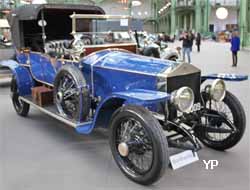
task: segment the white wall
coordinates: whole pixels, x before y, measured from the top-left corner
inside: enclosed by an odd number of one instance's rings
[[[99,5],[105,10],[106,14],[124,15],[128,15],[129,14],[129,10],[124,9],[126,5],[125,6],[122,4],[117,0],[106,0]],[[151,0],[141,0],[142,4],[141,6],[136,7],[132,7],[132,16],[135,18],[140,19],[144,19],[150,17],[152,13],[151,12]]]
[[[106,13],[106,14],[115,15],[129,15],[129,9],[123,9],[129,5],[125,4],[122,4],[117,0],[104,0],[99,6],[103,8]],[[141,21],[148,18],[152,17],[154,13],[152,12],[151,11],[151,0],[140,0],[142,3],[142,5],[134,7],[132,7],[131,13],[133,18]],[[150,31],[148,32],[152,32],[154,31],[154,27],[152,24],[148,23],[148,24],[143,25],[143,30]]]
[[[214,24],[214,32],[218,32],[226,29],[226,24],[237,24],[237,10],[231,9],[228,8],[228,12],[229,12],[228,16],[225,20],[221,20],[216,17],[216,9],[213,8],[211,11],[210,19],[209,24]]]

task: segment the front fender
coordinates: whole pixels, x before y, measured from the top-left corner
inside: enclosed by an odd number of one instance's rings
[[[1,65],[5,67],[8,67],[12,72],[16,79],[18,87],[20,97],[21,96],[30,95],[31,93],[31,89],[34,85],[34,82],[32,77],[28,69],[22,66],[15,61],[13,60],[7,60],[5,61],[1,61],[0,64]]]
[[[126,101],[123,103],[128,104],[145,105],[159,103],[157,102],[162,102],[170,99],[170,94],[164,92],[148,90],[140,89],[133,89],[133,90],[121,92],[117,92],[112,95],[114,97],[116,97],[124,99]]]
[[[140,89],[135,89],[133,90],[121,92],[116,92],[107,97],[101,101],[96,110],[95,115],[93,121],[90,125],[85,126],[87,125],[77,127],[76,130],[79,133],[84,134],[88,134],[94,129],[92,128],[101,127],[108,127],[109,122],[112,115],[118,108],[124,105],[132,104],[133,105],[138,105],[146,107],[148,105],[156,104],[160,102],[164,102],[170,99],[171,95],[167,93],[163,92],[155,91]]]
[[[241,81],[248,80],[248,76],[246,75],[230,74],[209,74],[211,75],[206,75],[201,77],[201,81],[203,82],[209,79],[213,80],[218,79],[222,79],[226,81]]]

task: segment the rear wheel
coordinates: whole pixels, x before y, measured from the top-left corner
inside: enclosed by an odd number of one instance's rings
[[[117,164],[123,173],[129,178],[139,184],[148,185],[153,183],[159,179],[163,175],[168,162],[167,152],[168,148],[166,138],[163,134],[162,128],[159,123],[145,108],[136,106],[123,106],[115,112],[112,118],[110,125],[110,144],[112,153],[115,160]]]
[[[205,145],[211,148],[218,150],[223,150],[228,149],[236,145],[241,139],[244,133],[246,124],[246,118],[244,110],[241,104],[237,98],[231,93],[227,91],[224,100],[221,102],[215,102],[214,100],[210,100],[204,93],[203,96],[207,110],[208,109],[217,111],[221,114],[231,123],[235,126],[235,131],[232,131],[232,127],[231,127],[224,121],[218,118],[214,118],[210,117],[203,118],[203,122],[205,125],[209,125],[214,128],[219,130],[216,133],[216,130],[212,132],[202,132],[199,138]]]
[[[15,76],[13,75],[12,77],[10,89],[11,91],[11,97],[14,108],[18,115],[23,116],[23,117],[27,116],[30,108],[30,105],[23,101],[19,99],[18,85],[17,84]]]

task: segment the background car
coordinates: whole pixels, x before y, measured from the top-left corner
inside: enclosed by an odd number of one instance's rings
[[[158,58],[169,60],[176,61],[179,59],[179,54],[177,50],[176,49],[172,49],[168,47],[167,42],[164,41],[160,39],[158,39],[158,35],[148,34],[144,32],[136,32],[135,37],[137,40],[138,42],[139,52],[143,55]]]

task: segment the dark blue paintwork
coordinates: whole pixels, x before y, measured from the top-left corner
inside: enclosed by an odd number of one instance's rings
[[[104,50],[88,56],[78,63],[67,61],[62,62],[61,60],[57,60],[53,65],[50,58],[39,53],[30,52],[29,54],[17,54],[17,59],[21,64],[8,65],[15,71],[16,66],[24,70],[16,75],[26,76],[26,79],[30,79],[34,78],[36,81],[43,82],[47,84],[53,85],[56,74],[63,64],[73,64],[81,69],[85,78],[90,91],[93,97],[98,97],[101,101],[98,106],[95,113],[96,113],[92,120],[87,123],[81,124],[76,128],[79,133],[90,133],[95,126],[98,120],[99,112],[106,103],[115,99],[119,99],[123,101],[124,104],[134,104],[146,106],[153,110],[152,105],[162,102],[164,102],[169,99],[170,95],[167,93],[157,91],[157,74],[161,73],[172,66],[176,66],[178,64],[170,62],[152,58],[145,57],[129,53],[108,50]],[[34,85],[31,82],[26,86],[21,83],[19,91],[22,92],[22,95],[27,95],[31,94],[30,88]],[[25,75],[21,74],[25,72]]]
[[[101,108],[109,101],[115,99],[119,99],[123,100],[124,104],[133,104],[147,106],[151,106],[158,103],[167,101],[171,96],[167,93],[157,91],[157,74],[161,73],[171,66],[170,62],[159,60],[159,67],[157,67],[157,59],[147,58],[144,65],[143,56],[121,52],[106,50],[104,51],[98,52],[87,57],[81,61],[80,65],[83,65],[83,72],[93,96],[102,98],[102,101],[98,106],[92,123],[77,127],[77,131],[80,133],[90,133],[96,125]],[[92,79],[91,79],[93,75],[93,83],[91,83]],[[151,68],[153,72],[149,72]],[[113,60],[117,60],[117,63]],[[91,75],[91,69],[93,73]],[[119,58],[121,55],[122,59]]]
[[[44,81],[47,83],[53,84],[53,82],[55,78],[57,72],[55,67],[54,66],[51,62],[49,58],[45,56],[44,56],[40,58],[40,61],[44,71],[43,73]]]
[[[11,69],[16,79],[18,85],[19,95],[23,96],[32,94],[31,93],[31,89],[34,85],[34,81],[31,76],[28,69],[22,66],[15,61],[11,60],[6,60],[8,61],[2,61],[0,64],[0,65],[8,67]]]
[[[22,96],[31,94],[31,89],[34,85],[34,80],[53,86],[54,80],[58,71],[63,64],[72,64],[81,69],[92,97],[95,97],[100,100],[98,106],[92,119],[85,123],[78,123],[76,130],[80,133],[87,134],[91,132],[94,127],[98,126],[98,122],[104,122],[103,118],[108,117],[107,113],[101,109],[116,100],[118,100],[123,104],[141,105],[153,111],[160,102],[164,102],[170,99],[170,94],[163,92],[159,92],[157,89],[158,76],[163,74],[167,70],[171,70],[177,67],[180,63],[152,58],[138,55],[126,52],[122,52],[115,50],[103,50],[87,56],[78,63],[64,60],[54,60],[54,62],[47,56],[37,53],[32,52],[28,54],[18,53],[17,51],[17,59],[19,64],[13,61],[7,61],[2,63],[2,65],[10,67],[16,77],[18,82],[19,92]],[[237,75],[213,74],[213,75],[202,76],[202,80],[220,78],[226,80],[237,81],[246,80],[248,76]]]
[[[30,59],[31,71],[32,73],[35,78],[36,79],[40,81],[45,81],[44,72],[45,70],[41,61],[42,58],[40,54],[36,54],[32,53],[30,55]]]
[[[26,64],[28,59],[28,55],[23,53],[20,53],[16,52],[16,58],[18,63],[22,64]]]
[[[157,86],[156,88],[157,81],[157,77],[155,76],[141,74],[128,72],[117,70],[108,69],[99,67],[94,67],[94,88],[93,92],[95,96],[100,96],[103,98],[115,92],[120,92],[124,91],[126,92],[135,89],[142,89],[153,90],[157,91]]]
[[[150,105],[155,104],[160,102],[164,102],[170,99],[170,94],[163,92],[146,90],[142,89],[135,89],[133,90],[120,92],[116,92],[102,100],[96,111],[98,113],[103,106],[106,102],[111,101],[115,99],[119,99],[124,100],[124,105],[129,104],[147,106],[145,105]],[[92,123],[84,124],[77,127],[76,129],[78,133],[87,134],[89,134],[93,129],[96,125],[96,124],[99,114],[96,114],[95,115]]]
[[[122,70],[135,73],[136,72],[152,75],[155,75],[163,72],[170,67],[176,67],[180,63],[165,60],[148,57],[124,52],[107,50],[98,53],[91,56],[89,56],[83,60],[86,64],[93,64],[93,62],[97,62],[94,65],[95,67],[108,68],[115,70],[115,69]]]
[[[123,52],[107,50],[97,52],[87,57],[81,61],[80,65],[84,65],[82,70],[90,88],[93,96],[100,96],[102,99],[116,92],[127,92],[134,89],[142,89],[153,90],[157,91],[157,75],[163,72],[167,69],[171,67],[176,67],[179,63],[174,62],[151,58],[134,54]],[[91,80],[91,74],[93,77],[93,84],[90,84]],[[90,73],[92,69],[93,73]]]
[[[214,80],[215,79],[222,79],[226,81],[241,81],[248,80],[248,76],[246,75],[229,74],[228,74],[212,74],[208,75],[202,76],[202,80],[210,79]]]

